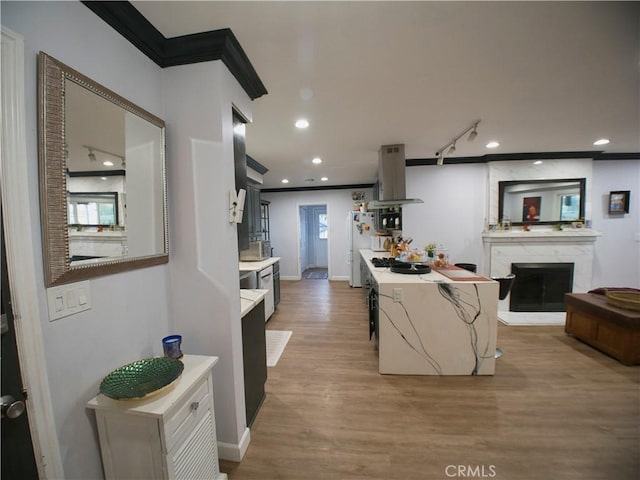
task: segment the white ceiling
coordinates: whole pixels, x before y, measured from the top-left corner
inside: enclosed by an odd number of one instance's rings
[[[377,151],[382,144],[405,143],[406,158],[435,158],[435,152],[476,119],[481,118],[475,142],[459,141],[455,156],[478,156],[490,153],[510,153],[603,150],[607,152],[640,152],[640,2],[334,2],[241,2],[132,1],[133,5],[166,37],[226,28],[234,32],[269,93],[253,101],[253,123],[247,127],[247,153],[270,170],[264,177],[264,187],[324,186],[374,182],[377,175]],[[296,130],[293,124],[301,116],[312,124],[307,130]],[[596,148],[592,142],[606,136],[612,143]],[[492,151],[484,146],[491,139],[502,144]],[[311,165],[314,156],[323,158],[320,166]],[[285,176],[291,182],[286,186],[280,182]]]

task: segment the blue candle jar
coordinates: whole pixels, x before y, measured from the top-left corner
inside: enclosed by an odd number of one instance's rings
[[[164,354],[166,357],[175,358],[180,358],[184,355],[181,351],[181,347],[182,335],[170,335],[162,339]]]

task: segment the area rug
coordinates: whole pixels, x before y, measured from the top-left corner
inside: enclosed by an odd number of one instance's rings
[[[266,339],[267,361],[267,367],[272,367],[276,366],[292,334],[292,331],[267,330],[265,331]]]

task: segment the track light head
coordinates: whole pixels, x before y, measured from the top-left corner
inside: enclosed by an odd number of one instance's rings
[[[477,137],[477,125],[474,125],[473,129],[469,134],[467,141],[471,142],[472,141]]]
[[[442,154],[441,153],[438,155],[437,164],[437,165],[442,166],[444,162],[444,158]]]
[[[92,149],[89,149],[89,152],[88,157],[90,161],[94,162],[96,161],[96,157]]]
[[[456,146],[455,141],[451,146],[448,151],[448,155],[452,155],[456,150]]]

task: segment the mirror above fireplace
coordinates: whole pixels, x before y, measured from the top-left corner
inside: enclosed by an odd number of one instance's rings
[[[572,178],[568,179],[529,180],[517,181],[499,181],[499,196],[498,219],[508,218],[513,225],[535,224],[546,225],[575,222],[585,218],[585,194],[586,178]]]

